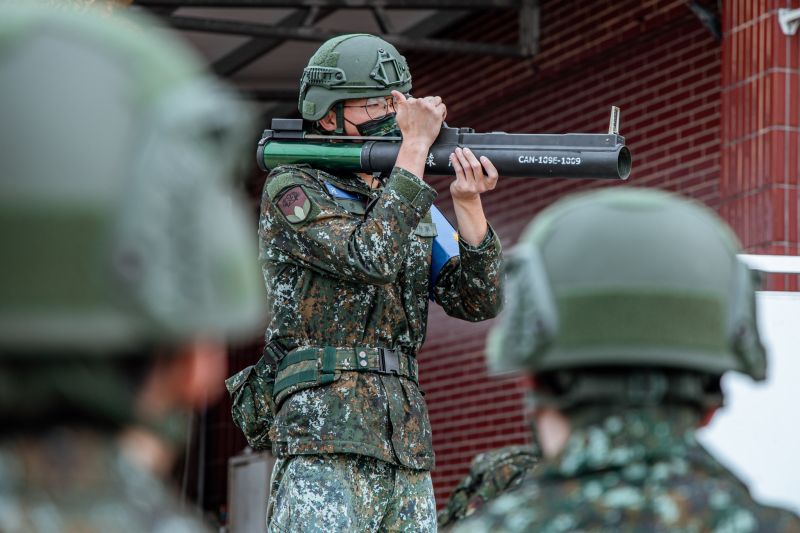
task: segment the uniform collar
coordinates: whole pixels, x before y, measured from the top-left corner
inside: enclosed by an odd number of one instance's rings
[[[653,407],[610,412],[606,407],[602,412],[597,408],[584,410],[571,417],[572,431],[565,447],[559,455],[543,462],[541,472],[544,477],[572,477],[606,470],[621,469],[636,464],[643,464],[685,457],[698,451],[705,454],[695,437],[699,416],[698,411],[688,407]]]

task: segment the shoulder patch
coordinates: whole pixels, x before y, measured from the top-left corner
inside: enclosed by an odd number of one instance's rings
[[[276,200],[276,205],[289,222],[294,223],[298,223],[306,220],[311,211],[311,202],[301,186],[297,185],[286,189],[280,193]]]
[[[268,178],[265,188],[270,201],[275,201],[276,197],[284,190],[290,187],[302,184],[308,180],[305,175],[298,170],[294,169],[291,171],[282,172]]]

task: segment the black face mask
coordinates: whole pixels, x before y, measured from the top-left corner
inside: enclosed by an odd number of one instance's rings
[[[361,136],[393,137],[402,137],[401,132],[395,118],[395,113],[388,113],[387,115],[379,119],[370,120],[358,125],[354,125]]]

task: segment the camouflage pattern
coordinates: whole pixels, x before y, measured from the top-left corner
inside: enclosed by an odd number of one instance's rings
[[[53,429],[44,437],[21,437],[0,439],[0,531],[7,533],[54,532],[107,533],[192,533],[210,530],[196,516],[182,510],[178,501],[163,486],[161,482],[120,455],[113,436],[87,431]]]
[[[275,168],[265,182],[259,230],[262,266],[272,317],[266,332],[266,342],[288,352],[295,348],[328,346],[397,348],[413,358],[425,339],[432,241],[436,231],[428,212],[437,192],[408,171],[395,167],[383,188],[372,190],[357,176],[338,177],[302,166]],[[377,373],[338,371],[332,384],[323,387],[299,384],[279,407],[270,435],[275,455],[357,453],[417,470],[430,470],[434,464],[430,425],[423,396],[416,382],[407,378]],[[494,317],[501,304],[499,268],[502,253],[499,241],[491,229],[477,248],[460,241],[460,257],[453,257],[442,272],[431,294],[450,316],[476,321]],[[336,200],[324,186],[323,180],[359,196],[360,200]]]
[[[266,357],[261,357],[256,364],[247,367],[225,381],[226,388],[231,396],[232,404],[231,412],[233,420],[243,433],[250,447],[256,450],[269,450],[271,446],[268,433],[274,419],[274,405],[272,399],[272,394],[275,378],[275,368]]]
[[[273,533],[292,531],[301,531],[305,533],[324,532],[373,532],[381,531],[404,532],[436,532],[435,504],[430,473],[408,469],[364,456],[335,454],[322,456],[296,456],[276,462],[273,478],[273,498],[269,531]]]
[[[152,28],[154,19],[100,10],[99,2],[39,2],[0,2],[0,158],[0,246],[3,268],[0,287],[0,530],[5,533],[195,532],[207,529],[169,494],[152,472],[166,470],[184,411],[201,402],[204,377],[174,395],[165,390],[180,364],[166,359],[174,355],[189,362],[208,361],[226,334],[249,337],[262,323],[264,305],[252,239],[248,232],[244,206],[233,185],[249,133],[249,111],[202,69],[199,57],[167,30]],[[129,442],[121,449],[119,432],[143,434],[148,444],[135,449]],[[43,158],[43,131],[57,140]],[[222,369],[212,364],[205,377],[211,381]]]
[[[534,473],[520,488],[491,502],[482,512],[458,524],[453,532],[564,532],[568,531],[717,532],[800,532],[800,519],[790,512],[757,504],[750,495],[745,485],[713,458],[696,440],[695,433],[700,416],[695,409],[688,407],[655,407],[648,409],[617,410],[601,409],[588,410],[572,418],[573,428],[565,449],[554,458],[544,460]]]
[[[541,451],[534,445],[513,445],[477,454],[473,460],[467,475],[454,490],[445,507],[438,515],[438,524],[440,528],[445,528],[466,517],[471,515],[499,496],[516,488],[532,473],[541,456]]]

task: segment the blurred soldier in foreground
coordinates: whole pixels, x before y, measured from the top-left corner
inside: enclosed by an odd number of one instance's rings
[[[248,133],[246,114],[214,82],[180,43],[127,17],[7,4],[0,8],[0,240],[3,270],[0,292],[0,532],[171,532],[204,530],[196,518],[183,512],[147,466],[164,469],[164,463],[148,451],[163,452],[163,443],[154,443],[168,419],[201,407],[219,393],[226,370],[224,338],[246,334],[261,325],[263,296],[254,251],[231,181]],[[121,452],[117,439],[121,428],[146,427],[133,439],[134,459]]]
[[[544,460],[520,487],[488,504],[483,511],[457,525],[455,531],[800,531],[800,519],[789,512],[754,503],[746,487],[696,442],[695,433],[722,403],[720,376],[731,369],[761,380],[765,375],[766,359],[756,326],[754,276],[735,256],[740,247],[731,231],[707,208],[664,192],[617,188],[566,198],[541,213],[525,231],[508,265],[508,308],[489,338],[489,364],[497,369],[524,368],[534,372],[537,405],[535,419]]]

